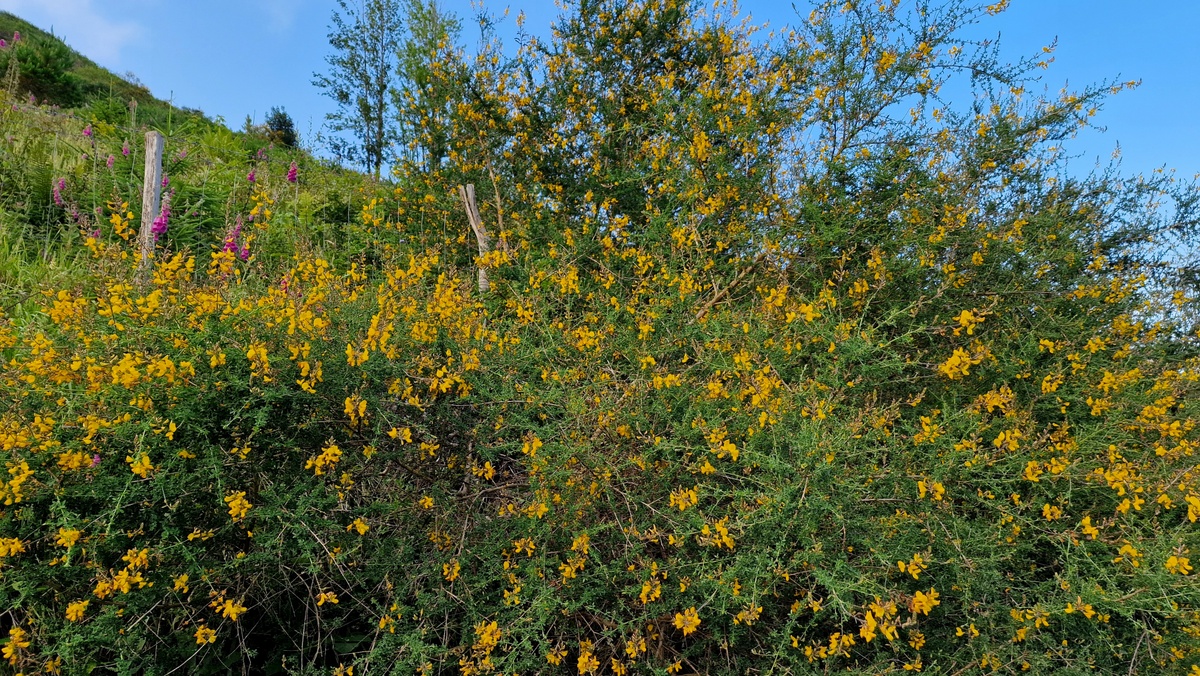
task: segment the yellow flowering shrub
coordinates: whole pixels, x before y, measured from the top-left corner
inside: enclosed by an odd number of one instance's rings
[[[1006,69],[964,39],[965,27],[1004,7],[957,3],[920,15],[897,3],[822,2],[789,33],[770,37],[716,9],[683,0],[571,3],[549,43],[533,38],[508,59],[492,39],[468,57],[451,24],[436,24],[414,47],[423,69],[401,94],[408,147],[382,185],[327,169],[290,188],[278,157],[256,158],[257,180],[209,147],[212,170],[241,186],[217,200],[230,224],[187,215],[140,272],[131,225],[132,187],[99,175],[101,216],[83,215],[78,272],[37,282],[25,299],[5,296],[0,326],[0,570],[6,664],[16,671],[196,672],[495,674],[526,673],[1185,673],[1200,661],[1200,591],[1190,553],[1200,545],[1197,295],[1159,240],[1187,236],[1192,186],[1066,174],[1060,148],[1118,83],[1037,97],[1022,90],[1022,63]],[[943,101],[936,93],[964,68],[990,83],[977,102]],[[482,252],[456,187],[473,183],[490,242]],[[185,191],[201,177],[181,170],[172,180]]]

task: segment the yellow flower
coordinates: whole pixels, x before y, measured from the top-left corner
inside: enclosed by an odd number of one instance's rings
[[[1172,555],[1167,560],[1164,567],[1173,574],[1188,575],[1193,569],[1190,565],[1190,559],[1184,556]]]
[[[236,622],[239,616],[248,610],[238,602],[226,599],[222,597],[210,605],[219,612],[226,618]]]
[[[151,463],[149,459],[148,454],[142,453],[136,459],[131,456],[127,456],[125,460],[130,464],[131,471],[135,474],[143,478],[148,478],[155,468]]]
[[[320,592],[317,597],[317,605],[322,606],[327,602],[335,605],[339,603],[339,600],[335,592]]]
[[[1090,516],[1085,516],[1080,524],[1082,528],[1083,533],[1093,540],[1099,535],[1100,530],[1092,525]]]
[[[66,618],[68,621],[77,622],[82,619],[90,601],[86,600],[81,600],[69,604],[66,611]]]
[[[239,522],[245,517],[252,505],[245,499],[246,491],[240,491],[236,492],[232,492],[223,499],[229,509],[229,514],[234,522]]]
[[[676,613],[674,619],[674,626],[682,631],[685,637],[696,631],[701,621],[694,606],[681,613]]]
[[[174,591],[179,591],[186,594],[189,590],[188,580],[189,582],[189,574],[181,574],[173,579],[174,585]]]
[[[431,509],[434,505],[434,501],[432,497],[428,496],[423,496],[419,502],[420,506],[425,509]]]
[[[354,520],[346,529],[347,531],[356,530],[359,535],[363,535],[369,530],[370,526],[360,517]]]
[[[216,641],[216,632],[212,629],[202,624],[201,624],[194,634],[196,641],[198,645],[210,644]]]
[[[928,593],[917,591],[912,600],[911,605],[914,615],[922,613],[926,615],[936,606],[941,604],[938,600],[939,595],[933,587]]]
[[[560,647],[548,652],[545,657],[548,663],[552,665],[557,665],[561,664],[562,660],[566,656],[567,652],[564,648]]]
[[[9,639],[2,651],[2,656],[9,661],[10,665],[16,666],[20,658],[19,654],[21,650],[30,646],[30,642],[28,639],[28,632],[21,628],[14,626],[9,631]]]
[[[57,544],[65,548],[70,548],[77,542],[81,535],[80,531],[76,529],[60,528],[58,531],[58,535],[56,541]]]

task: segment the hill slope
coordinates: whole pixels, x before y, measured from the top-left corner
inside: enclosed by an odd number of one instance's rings
[[[57,71],[54,61],[61,61],[69,84],[58,95],[50,97],[50,102],[67,107],[79,107],[87,109],[94,115],[111,123],[129,120],[128,106],[131,101],[137,101],[137,121],[144,124],[162,125],[171,114],[176,122],[191,118],[207,119],[199,110],[174,108],[171,104],[156,97],[145,86],[131,81],[106,69],[72,48],[56,36],[9,12],[0,11],[0,36],[10,44],[0,55],[0,72],[7,70],[9,59],[15,49],[25,52],[19,59],[25,67],[22,76],[23,93],[30,89],[37,90],[41,84],[37,79],[55,75],[45,69]],[[12,38],[18,31],[22,39],[14,46]],[[33,62],[40,66],[39,70],[29,72]]]

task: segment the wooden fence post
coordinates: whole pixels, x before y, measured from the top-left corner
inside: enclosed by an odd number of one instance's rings
[[[479,257],[483,257],[491,251],[490,239],[479,213],[475,197],[475,184],[467,184],[466,186],[458,185],[458,192],[467,214],[469,222],[478,244]],[[490,287],[486,268],[481,264],[478,269],[478,289],[481,294],[488,291]]]
[[[154,247],[154,236],[152,230],[154,222],[158,217],[161,206],[162,176],[162,159],[164,143],[163,135],[156,131],[146,132],[145,145],[145,160],[141,225],[138,238],[140,257],[139,270],[143,271],[148,267]]]

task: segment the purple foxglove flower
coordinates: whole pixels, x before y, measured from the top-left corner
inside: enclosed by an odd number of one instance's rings
[[[52,194],[53,200],[56,206],[63,207],[64,203],[61,193],[65,188],[65,180],[60,178],[57,183],[53,185]]]
[[[101,461],[101,456],[98,454],[94,454],[92,458],[91,465],[93,468],[99,465]]]
[[[298,169],[297,165],[294,160],[291,164],[287,174],[287,181],[292,183],[296,183],[298,179]]]
[[[93,132],[92,128],[89,123],[83,130],[83,135],[88,138],[93,138]]]
[[[156,242],[168,230],[171,213],[170,203],[174,193],[174,190],[163,199],[160,215],[156,218],[152,224],[151,231]]]
[[[6,40],[2,39],[0,39],[0,49],[7,48],[8,44]]]
[[[122,149],[122,152],[123,156],[128,157],[130,153],[130,150],[128,142],[124,142]]]
[[[12,42],[14,45],[21,40],[21,36],[19,32],[20,31],[14,31]]]
[[[256,179],[256,172],[252,169],[247,176],[247,181],[251,183],[255,183]]]
[[[115,161],[115,155],[110,154],[106,161],[106,165],[109,169],[113,168]]]

